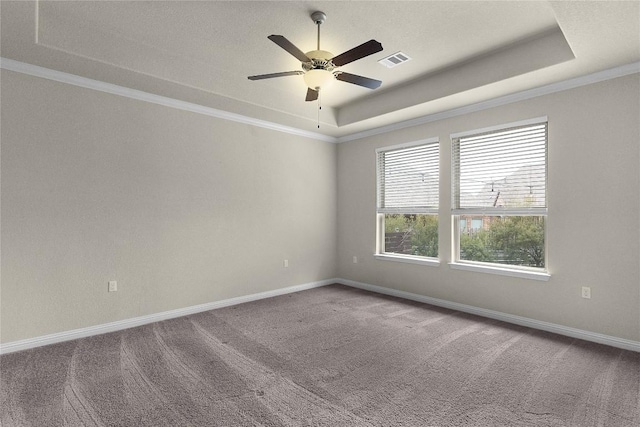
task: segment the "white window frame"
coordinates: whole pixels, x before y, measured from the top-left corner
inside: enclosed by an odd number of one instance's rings
[[[537,118],[474,130],[451,134],[451,190],[452,246],[451,261],[448,265],[453,269],[495,274],[521,278],[545,281],[549,280],[550,274],[548,267],[548,197],[545,197],[547,203],[544,208],[534,208],[506,209],[502,211],[498,209],[467,208],[463,209],[457,208],[455,197],[457,180],[455,166],[455,155],[454,146],[456,141],[460,138],[486,133],[497,132],[511,128],[524,127],[539,124],[546,124],[545,167],[548,171],[548,116]],[[460,260],[460,231],[459,222],[462,215],[467,216],[475,215],[482,216],[539,216],[544,217],[545,224],[544,231],[545,259],[544,268],[465,260]],[[548,194],[548,173],[545,173],[545,193]]]
[[[439,210],[440,202],[440,181],[439,177],[440,173],[440,154],[439,137],[428,138],[428,139],[378,148],[375,150],[376,160],[376,245],[374,256],[377,260],[392,261],[423,265],[436,266],[440,265],[440,245],[438,245],[438,257],[431,257],[401,254],[389,252],[385,252],[385,213],[410,214],[418,214],[437,215],[439,224],[441,219]],[[379,208],[381,205],[379,184],[381,179],[380,175],[379,158],[380,153],[430,144],[435,144],[438,149],[438,206],[433,208],[414,210],[405,210],[390,212],[380,212]],[[438,239],[440,239],[440,233],[438,233]]]

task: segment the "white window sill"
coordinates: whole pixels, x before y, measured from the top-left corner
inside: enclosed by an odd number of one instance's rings
[[[500,267],[452,262],[448,265],[453,269],[477,272],[501,275],[512,277],[522,278],[543,281],[548,281],[551,277],[549,273],[506,268],[504,267]]]
[[[374,254],[374,257],[379,260],[401,262],[415,264],[434,266],[440,266],[440,261],[435,258],[420,257],[418,256],[400,255],[388,253],[383,254]]]

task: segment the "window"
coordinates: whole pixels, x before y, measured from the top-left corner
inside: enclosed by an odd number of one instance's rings
[[[480,266],[497,267],[546,273],[547,163],[547,117],[501,127],[452,135],[452,209],[453,221],[461,226],[453,228],[453,239],[454,263]]]
[[[390,256],[394,259],[415,260],[438,257],[439,156],[439,144],[437,138],[415,143],[377,149],[377,187],[378,243],[377,254]]]

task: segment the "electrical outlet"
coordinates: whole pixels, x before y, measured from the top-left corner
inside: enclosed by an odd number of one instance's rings
[[[289,262],[286,258],[283,262],[283,264],[284,268],[288,268],[289,266]]]
[[[356,264],[358,263],[358,259],[357,256],[353,256],[353,263]]]
[[[108,284],[108,292],[116,292],[117,290],[117,281],[109,281]]]
[[[591,288],[589,287],[582,287],[582,289],[581,294],[582,298],[589,299],[591,298]]]

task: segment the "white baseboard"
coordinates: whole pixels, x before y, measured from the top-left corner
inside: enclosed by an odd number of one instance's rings
[[[343,279],[337,279],[336,282],[347,286],[406,299],[476,315],[518,325],[555,333],[570,337],[607,345],[631,351],[640,352],[640,342],[597,333],[537,320],[453,302],[389,288]]]
[[[633,351],[640,352],[640,342],[573,328],[528,318],[444,300],[384,287],[340,278],[335,278],[288,287],[179,309],[68,331],[12,342],[0,345],[0,354],[5,354],[57,343],[121,330],[156,322],[216,309],[324,286],[336,283],[373,292],[397,297],[485,317],[523,326],[555,333],[562,335]]]
[[[189,315],[211,310],[282,295],[338,283],[338,278],[319,281],[243,296],[162,312],[104,324],[57,333],[8,343],[0,345],[0,354],[5,354],[62,342],[121,330],[156,322]]]

